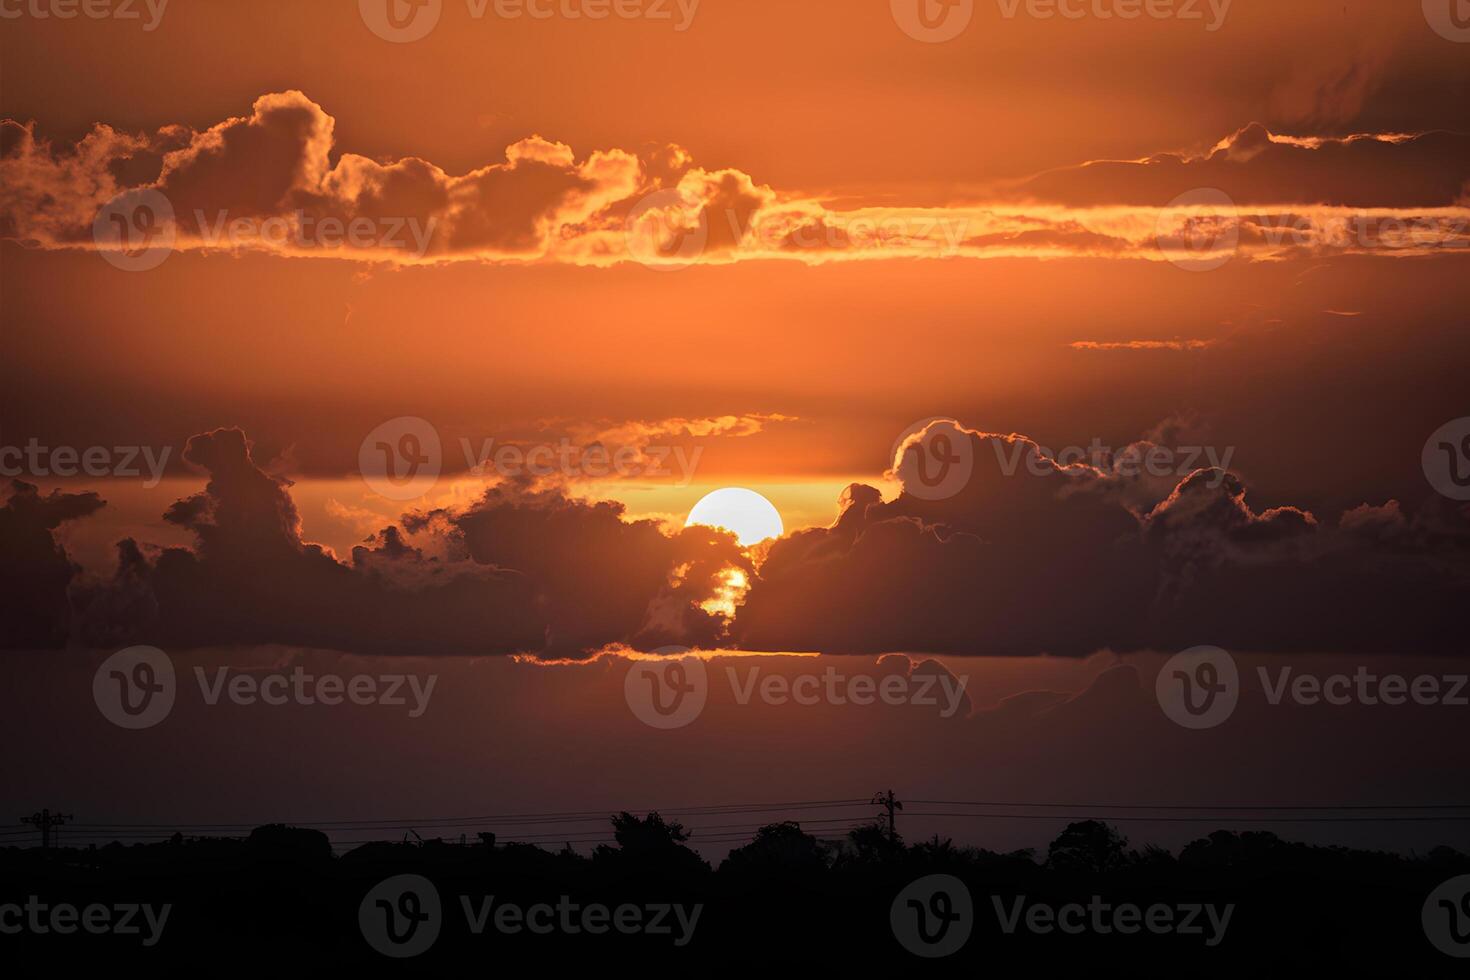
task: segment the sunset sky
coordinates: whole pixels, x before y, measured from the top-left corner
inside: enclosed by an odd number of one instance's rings
[[[1244,713],[1213,732],[1181,733],[1153,700],[1164,658],[1206,644],[1270,669],[1464,674],[1470,491],[1435,474],[1441,440],[1470,469],[1470,19],[1459,2],[1028,0],[655,0],[138,2],[127,15],[57,17],[49,0],[0,0],[0,439],[4,712],[29,724],[75,723],[53,763],[24,762],[0,802],[70,806],[102,818],[438,813],[864,796],[890,785],[935,799],[1446,803],[1450,743],[1464,744],[1465,708],[1271,708],[1248,683]],[[639,656],[676,648],[771,671],[938,672],[968,679],[964,710],[940,720],[901,709],[712,704],[689,728],[657,732],[629,714],[622,678]],[[413,721],[367,709],[207,710],[187,688],[190,664],[436,673],[445,708]],[[176,658],[182,708],[156,729],[118,734],[94,708],[89,677],[107,655],[138,644]],[[720,527],[687,518],[702,497],[732,487],[772,504],[781,535],[758,542],[733,524],[771,514],[740,509]],[[1464,823],[1293,830],[1388,847],[1470,840]],[[1040,830],[914,825],[1022,847]],[[132,739],[137,779],[95,745]],[[251,793],[225,791],[209,760],[253,779]],[[96,473],[75,472],[89,447],[108,450]],[[1203,750],[1219,769],[1181,776]]]

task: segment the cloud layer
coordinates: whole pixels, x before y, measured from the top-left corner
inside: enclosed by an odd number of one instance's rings
[[[837,653],[909,652],[972,655],[1083,655],[1099,650],[1173,649],[1207,643],[1260,652],[1464,653],[1460,615],[1470,593],[1470,516],[1436,497],[1410,514],[1396,501],[1361,505],[1329,520],[1290,505],[1257,510],[1238,476],[1209,466],[1166,478],[1138,465],[1156,447],[1143,441],[1094,462],[1057,462],[1024,436],[987,433],[937,420],[899,445],[892,474],[904,489],[888,502],[870,485],[848,488],[833,526],[797,531],[754,556],[723,532],[628,520],[620,503],[571,500],[559,489],[506,479],[467,506],[412,513],[371,536],[345,560],[303,539],[289,483],[259,468],[242,431],[224,428],[191,439],[185,459],[210,475],[205,489],[172,505],[163,518],[193,535],[193,547],[156,548],[127,538],[118,544],[118,570],[106,581],[84,578],[57,542],[55,530],[104,506],[96,494],[40,494],[17,482],[0,510],[0,532],[13,556],[5,578],[6,648],[107,647],[143,641],[171,648],[280,644],[375,654],[522,654],[545,659],[583,659],[609,648],[667,646]],[[948,458],[953,471],[936,484],[931,463]]]
[[[1166,153],[1131,161],[1098,161],[1056,170],[937,207],[878,206],[858,200],[836,208],[805,192],[773,188],[741,170],[699,168],[684,149],[672,144],[578,154],[567,145],[532,135],[506,148],[505,159],[456,176],[419,157],[378,161],[337,148],[334,117],[300,91],[261,95],[248,114],[199,131],[178,124],[134,135],[100,124],[73,146],[56,146],[37,135],[35,123],[0,121],[0,235],[46,248],[266,250],[283,254],[403,263],[459,260],[607,265],[631,260],[658,267],[759,259],[834,260],[957,256],[1118,257],[1160,260],[1173,249],[1238,251],[1253,257],[1388,250],[1400,255],[1470,247],[1470,135],[1442,132],[1321,138],[1280,136],[1252,123],[1203,154]],[[1223,224],[1201,224],[1199,194],[1224,213]]]

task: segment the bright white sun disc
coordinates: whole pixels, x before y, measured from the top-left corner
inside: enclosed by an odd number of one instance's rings
[[[768,538],[779,537],[784,533],[784,527],[778,511],[770,501],[757,492],[742,488],[723,488],[707,494],[691,510],[686,520],[686,526],[699,525],[721,528],[733,532],[743,548]]]

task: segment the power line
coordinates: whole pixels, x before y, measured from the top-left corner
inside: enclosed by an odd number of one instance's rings
[[[913,803],[927,805],[994,807],[1061,808],[1098,810],[1105,809],[1196,810],[1241,811],[1293,810],[1308,811],[1343,810],[1391,810],[1470,809],[1470,804],[1307,804],[1301,805],[1279,804],[1246,805],[1242,804],[1142,804],[1031,802],[912,800]]]
[[[385,818],[368,820],[314,821],[272,821],[305,828],[395,828],[413,826],[462,826],[495,824],[524,825],[547,823],[569,823],[605,820],[620,812],[660,813],[670,817],[701,816],[835,808],[870,804],[867,799],[800,801],[788,803],[744,803],[683,807],[613,807],[595,810],[446,817]],[[186,827],[200,829],[253,829],[258,823],[95,823],[75,825],[88,828],[159,829]]]
[[[1378,823],[1413,822],[1447,822],[1470,821],[1470,814],[1457,815],[1314,816],[1306,817],[1277,816],[1263,817],[1111,815],[1106,817],[1107,821],[1162,823],[1177,822],[1200,823],[1328,823],[1349,822]],[[996,819],[1051,820],[1076,819],[1078,815],[995,813],[924,812],[909,814],[914,817]]]

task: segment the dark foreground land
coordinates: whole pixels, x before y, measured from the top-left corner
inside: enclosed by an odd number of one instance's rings
[[[876,827],[859,829],[837,844],[824,844],[792,824],[771,825],[714,869],[687,847],[679,825],[622,814],[613,820],[617,843],[587,856],[495,841],[367,844],[338,857],[318,831],[275,826],[258,828],[246,839],[183,839],[147,845],[0,850],[0,962],[31,968],[80,961],[123,968],[186,968],[205,974],[274,970],[293,976],[325,967],[442,975],[450,969],[498,970],[583,965],[627,969],[676,968],[692,975],[761,971],[878,974],[896,971],[984,976],[1113,975],[1139,977],[1468,976],[1470,965],[1470,876],[1470,857],[1445,848],[1415,857],[1288,843],[1271,834],[1215,832],[1175,854],[1135,849],[1104,823],[1073,823],[1044,853],[991,853],[936,840],[908,845]]]

